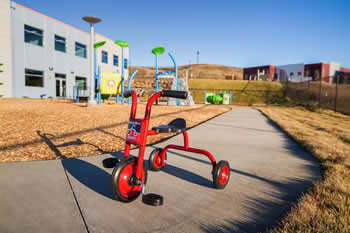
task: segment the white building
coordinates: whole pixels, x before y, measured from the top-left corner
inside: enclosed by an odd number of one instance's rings
[[[73,98],[74,94],[74,88],[77,82],[89,89],[90,79],[90,68],[89,33],[85,32],[47,16],[27,8],[9,0],[0,0],[0,20],[1,24],[0,37],[0,63],[4,64],[0,68],[5,72],[0,73],[0,80],[3,84],[0,88],[0,93],[7,97],[23,97],[38,98],[42,95],[49,97],[60,97]],[[95,34],[95,42],[102,41],[106,41],[106,44],[97,50],[97,64],[101,66],[101,72],[121,72],[121,49],[114,41],[99,34]],[[126,60],[126,68],[129,55],[129,50],[127,47],[124,52],[124,56]],[[125,77],[127,80],[129,70],[125,69]],[[95,28],[98,30],[98,23]]]
[[[282,81],[283,82],[289,80],[287,81],[294,82],[300,82],[304,81],[304,63],[299,63],[301,64],[293,64],[276,66],[276,77],[278,81]]]

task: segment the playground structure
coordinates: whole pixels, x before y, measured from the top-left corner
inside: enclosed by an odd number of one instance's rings
[[[177,92],[178,88],[178,74],[177,65],[175,60],[171,54],[169,52],[168,54],[172,61],[174,66],[174,72],[172,71],[167,71],[160,73],[158,71],[158,56],[164,53],[165,52],[165,48],[161,46],[157,47],[156,46],[153,50],[152,48],[152,52],[155,56],[155,63],[156,81],[156,93],[159,92],[159,84],[158,80],[160,75],[165,75],[174,74],[175,82],[175,89]],[[176,98],[175,105],[178,105],[178,101]],[[156,104],[158,104],[158,100],[156,100]]]
[[[121,81],[121,104],[124,104],[124,88],[125,90],[124,83],[124,70],[125,66],[124,55],[124,48],[127,48],[130,44],[128,42],[119,40],[117,41],[114,42],[114,43],[120,46],[122,50],[122,64]],[[117,93],[116,100],[117,105],[119,102],[119,93]]]
[[[226,91],[222,92],[221,90],[220,92],[217,96],[216,91],[212,92],[207,92],[205,89],[204,94],[204,103],[207,104],[221,104],[225,105],[232,104],[232,99],[234,95],[233,95],[231,91],[230,92],[229,94],[226,94]]]
[[[128,47],[130,43],[123,41],[119,40],[114,42],[116,44],[120,46],[122,50],[122,69],[121,76],[114,72],[101,72],[101,69],[99,65],[97,65],[97,57],[96,53],[97,49],[103,46],[107,41],[102,41],[94,43],[94,63],[95,95],[96,103],[101,104],[101,95],[105,94],[106,95],[116,94],[116,102],[118,105],[120,97],[120,93],[122,96],[121,103],[124,104],[124,99],[123,94],[125,90],[124,83],[125,78],[124,77],[124,70],[125,66],[124,55],[124,48]],[[86,97],[85,95],[87,87],[83,87],[79,85],[76,85],[75,88],[76,103],[79,103],[79,97]],[[130,76],[128,84],[128,90],[130,87],[131,81],[138,71],[137,70]]]
[[[171,88],[171,90],[179,91],[180,90],[187,91],[185,92],[189,93],[189,90],[187,83],[183,79],[182,83],[178,77],[178,71],[177,64],[174,58],[171,53],[168,53],[169,56],[172,62],[174,67],[174,71],[169,71],[159,72],[158,69],[158,56],[164,53],[165,52],[165,48],[161,46],[159,46],[152,49],[152,52],[155,56],[155,71],[156,75],[155,79],[156,87],[156,93],[160,91],[159,80],[160,77],[168,78],[172,78],[173,80]],[[191,95],[189,94],[188,97],[179,104],[179,100],[176,98],[172,98],[168,99],[168,105],[170,106],[185,105],[194,105],[193,99]],[[179,82],[182,84],[180,89],[179,86]],[[158,104],[158,100],[156,100],[156,104]]]
[[[124,93],[125,97],[132,97],[132,105],[130,113],[130,117],[127,137],[123,159],[119,162],[116,158],[109,158],[103,161],[104,166],[110,168],[114,167],[111,183],[113,196],[118,200],[122,202],[130,202],[138,198],[141,193],[143,194],[142,198],[144,203],[152,205],[162,205],[163,201],[162,196],[152,193],[144,195],[144,189],[147,182],[147,170],[144,161],[144,154],[146,147],[147,136],[156,135],[160,133],[182,133],[184,137],[184,146],[172,145],[168,145],[163,149],[156,149],[150,153],[149,166],[152,171],[159,171],[166,165],[167,157],[166,153],[168,149],[173,149],[191,152],[207,156],[211,162],[212,168],[213,183],[216,189],[224,189],[228,183],[230,176],[230,167],[228,161],[222,161],[216,162],[215,158],[207,151],[189,147],[188,139],[188,135],[186,131],[186,121],[181,118],[176,119],[170,122],[169,125],[163,125],[154,127],[149,131],[149,124],[152,106],[155,101],[162,96],[167,97],[187,99],[187,92],[182,91],[164,90],[154,94],[148,101],[143,119],[136,119],[137,101],[136,91],[129,91]],[[130,157],[131,144],[139,146],[139,151],[138,158]]]
[[[116,95],[116,102],[118,105],[121,96],[121,104],[124,104],[125,80],[124,73],[125,65],[124,52],[124,48],[127,48],[130,44],[125,41],[118,40],[114,42],[116,44],[120,46],[122,50],[122,63],[121,76],[114,72],[101,72],[100,65],[97,65],[97,57],[96,53],[97,49],[101,47],[107,42],[101,41],[94,44],[94,63],[95,95],[95,99],[97,104],[101,104],[101,95]],[[176,62],[173,56],[169,52],[168,54],[174,66],[174,71],[159,72],[158,67],[158,56],[165,52],[165,48],[161,46],[152,49],[152,52],[155,56],[155,68],[156,72],[155,79],[155,91],[156,93],[160,91],[159,78],[172,78],[172,84],[171,89],[176,91],[181,90],[185,91],[189,93],[189,89],[187,84],[184,79],[178,78],[178,70]],[[179,100],[175,98],[168,98],[168,106],[187,105],[194,105],[193,97],[189,94],[187,100]],[[76,103],[79,103],[81,97],[88,98],[88,96],[86,95],[88,87],[77,84],[74,91],[76,98]],[[138,70],[135,70],[128,79],[127,91],[131,91],[131,82],[138,72]],[[128,98],[128,105],[132,104],[131,103],[131,98]],[[156,104],[158,104],[158,100],[156,100]]]

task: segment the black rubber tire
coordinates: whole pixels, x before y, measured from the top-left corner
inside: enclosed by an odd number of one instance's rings
[[[220,160],[216,165],[213,174],[213,182],[216,189],[224,189],[228,183],[230,178],[230,166],[228,162],[224,160]],[[220,182],[220,175],[223,168],[226,170],[226,173],[224,174],[228,175],[227,179],[225,182],[225,183]],[[229,174],[226,174],[227,173]]]
[[[103,160],[102,163],[104,168],[111,168],[115,167],[118,162],[119,164],[119,160],[116,158],[107,158]]]
[[[157,154],[161,153],[162,149],[158,148],[157,148],[153,150],[150,154],[148,162],[149,163],[149,167],[151,171],[159,171],[164,168],[164,166],[158,167],[155,165],[155,159]],[[165,164],[167,160],[167,153],[165,153]]]
[[[126,197],[120,192],[119,185],[119,178],[123,169],[131,163],[133,163],[137,164],[137,158],[133,157],[129,157],[122,160],[116,165],[112,173],[111,185],[112,193],[116,200],[118,200],[122,202],[129,202],[133,201],[139,197],[139,196],[142,192],[142,186],[141,188],[136,195],[135,195],[131,197]],[[143,163],[144,178],[143,182],[145,186],[147,182],[147,169],[145,165],[145,163]]]

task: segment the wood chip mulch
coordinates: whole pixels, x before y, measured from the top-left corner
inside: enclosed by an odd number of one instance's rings
[[[125,105],[109,104],[103,104],[92,107],[88,107],[84,104],[75,104],[68,101],[49,100],[15,99],[0,99],[0,162],[40,160],[47,160],[78,157],[87,156],[120,151],[124,149],[127,126],[129,118],[130,107]],[[187,127],[191,127],[224,112],[228,111],[228,108],[216,106],[198,106],[188,107],[180,106],[176,107],[158,106],[153,106],[150,127],[165,124],[178,117],[183,118],[187,121]],[[167,137],[171,136],[171,134],[162,134],[149,137],[147,143],[153,143]],[[139,103],[138,106],[137,117],[143,118],[145,108],[145,104]]]

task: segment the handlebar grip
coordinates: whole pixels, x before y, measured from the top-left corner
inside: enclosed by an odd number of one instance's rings
[[[181,91],[167,90],[163,90],[162,92],[162,96],[166,97],[170,97],[182,99],[186,99],[188,95],[189,94],[185,91]]]
[[[124,94],[124,98],[127,98],[131,96],[132,95],[132,91],[125,91]]]

